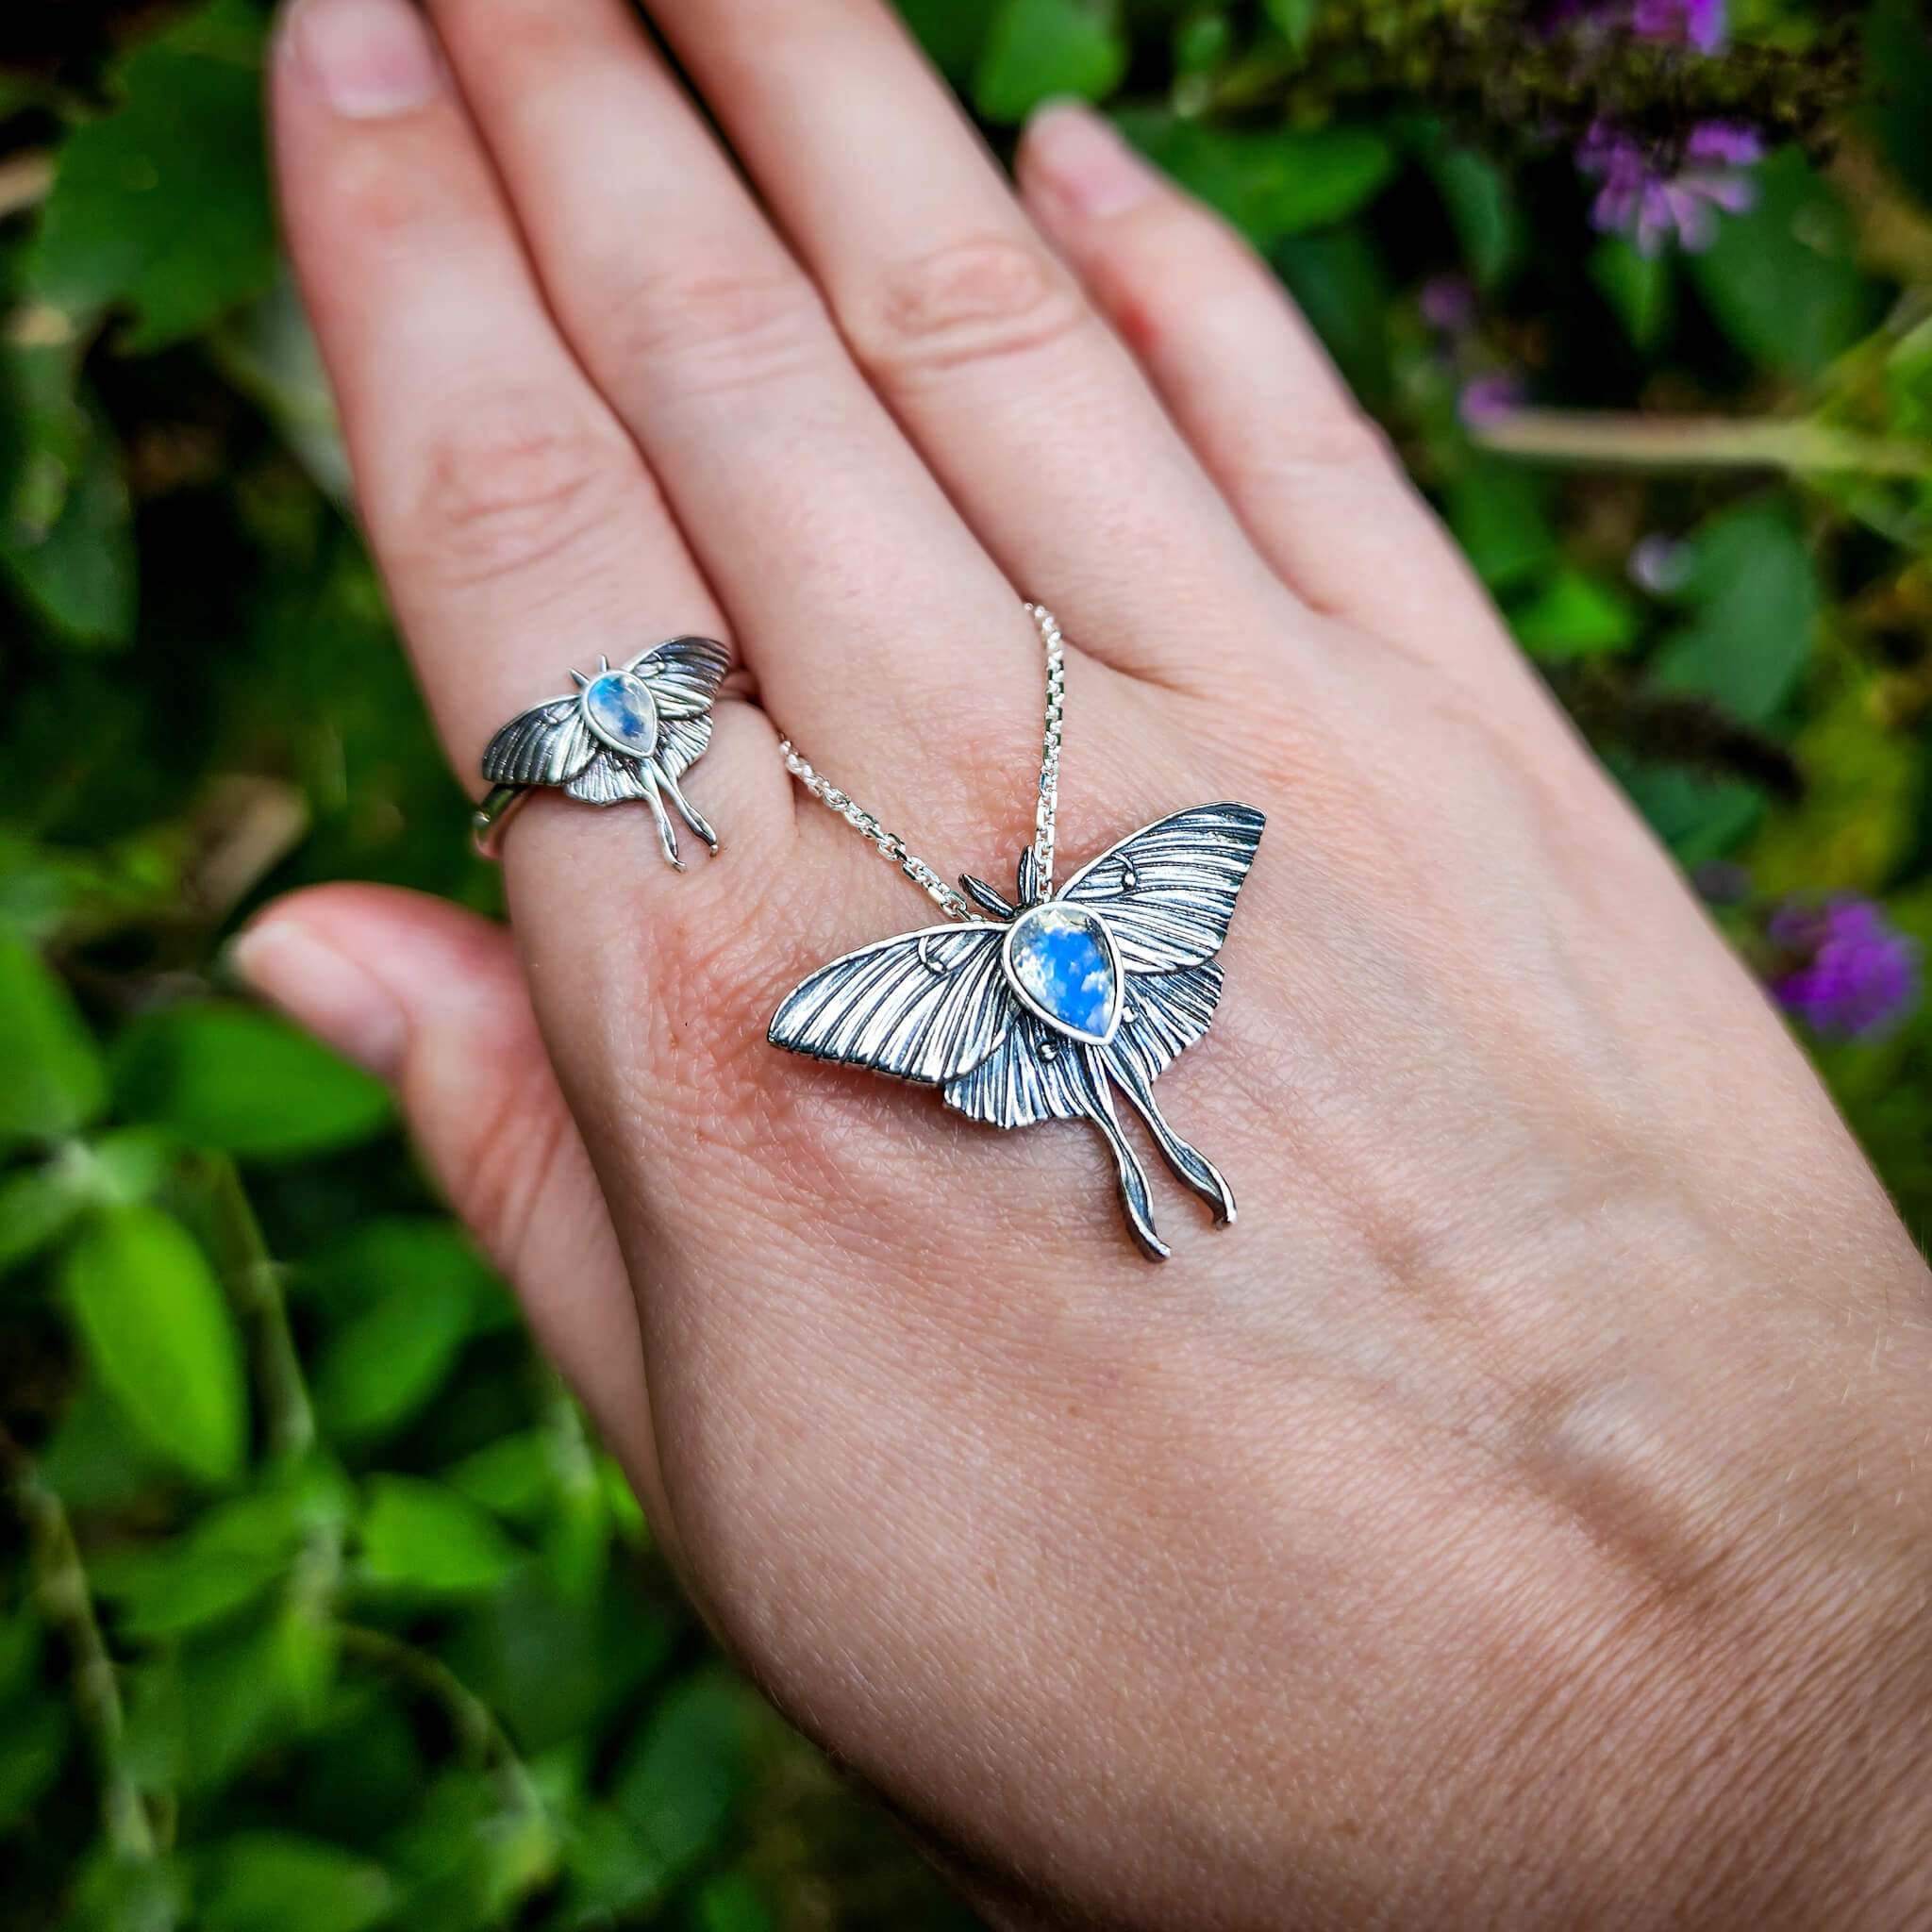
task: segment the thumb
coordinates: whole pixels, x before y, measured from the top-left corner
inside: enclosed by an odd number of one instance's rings
[[[579,1394],[657,1524],[665,1524],[635,1303],[613,1228],[585,1146],[561,1095],[538,1030],[513,939],[508,930],[439,898],[376,886],[329,885],[294,894],[268,908],[237,938],[231,957],[254,990],[331,1045],[395,1086],[414,1135],[452,1205],[515,1289],[538,1340]]]

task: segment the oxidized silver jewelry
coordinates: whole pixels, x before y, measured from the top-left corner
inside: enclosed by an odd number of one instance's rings
[[[1199,807],[1165,817],[1103,853],[1055,891],[1053,870],[1064,684],[1062,638],[1050,611],[1028,604],[1047,652],[1048,699],[1034,844],[1019,858],[1017,904],[977,878],[962,875],[963,898],[876,820],[816,773],[786,741],[780,748],[791,774],[880,849],[959,924],[932,927],[865,947],[819,969],[783,1000],[768,1029],[775,1046],[941,1087],[944,1102],[973,1119],[1008,1129],[1050,1119],[1087,1119],[1101,1132],[1115,1160],[1124,1215],[1149,1257],[1169,1257],[1154,1224],[1145,1174],[1123,1133],[1111,1089],[1126,1096],[1175,1175],[1210,1204],[1220,1225],[1235,1220],[1235,1197],[1216,1168],[1170,1128],[1152,1095],[1155,1079],[1209,1027],[1224,980],[1215,962],[1265,824],[1261,811],[1235,802]]]
[[[713,640],[688,635],[665,641],[614,670],[604,658],[594,676],[570,672],[579,690],[524,712],[495,734],[482,758],[482,776],[493,786],[473,818],[476,847],[487,858],[499,857],[504,824],[511,810],[533,790],[555,786],[575,799],[601,806],[642,798],[651,806],[664,858],[675,870],[684,870],[666,798],[691,830],[715,853],[719,842],[715,832],[684,795],[677,781],[710,743],[713,701],[730,660],[724,647]]]

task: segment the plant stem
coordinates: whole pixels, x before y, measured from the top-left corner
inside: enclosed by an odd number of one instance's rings
[[[277,1459],[299,1460],[315,1446],[315,1416],[291,1327],[279,1273],[233,1161],[225,1156],[198,1154],[191,1158],[208,1203],[210,1244],[234,1303],[252,1327],[256,1371],[264,1407],[269,1452]]]
[[[1477,445],[1503,455],[1573,463],[1645,467],[1766,467],[1802,474],[1849,472],[1886,476],[1932,476],[1932,448],[1913,442],[1859,435],[1811,419],[1756,421],[1716,417],[1657,417],[1608,412],[1519,408],[1488,421],[1471,432]]]
[[[523,1760],[492,1710],[438,1657],[389,1634],[359,1624],[337,1624],[335,1634],[339,1654],[409,1681],[444,1709],[463,1756],[478,1768],[494,1768],[505,1794],[508,1808],[527,1812],[542,1810],[542,1801]]]
[[[102,1635],[86,1573],[63,1503],[41,1479],[36,1465],[5,1427],[0,1425],[0,1469],[28,1534],[37,1595],[47,1622],[61,1636],[69,1655],[75,1706],[92,1744],[101,1772],[103,1819],[109,1846],[117,1857],[147,1861],[157,1855],[154,1834],[141,1792],[124,1759],[125,1716],[115,1668]]]
[[[55,170],[53,157],[44,151],[29,150],[10,156],[0,161],[0,220],[24,211],[36,206],[46,197],[52,187]]]

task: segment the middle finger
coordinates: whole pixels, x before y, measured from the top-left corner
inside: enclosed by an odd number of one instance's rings
[[[883,0],[651,0],[651,8],[828,301],[851,352],[997,561],[1058,609],[1074,638],[1165,682],[1213,691],[1241,641],[1202,637],[1199,625],[1220,610],[1245,630],[1254,608],[1245,589],[1295,615],[1234,516],[1129,356],[1040,236],[973,128]]]
[[[553,310],[594,380],[633,432],[726,614],[768,708],[808,750],[899,811],[913,801],[892,793],[880,741],[910,742],[926,756],[899,760],[963,829],[984,815],[972,770],[982,758],[1024,762],[1040,674],[1034,630],[1014,594],[850,361],[820,300],[619,0],[430,0],[446,49],[519,218]]]

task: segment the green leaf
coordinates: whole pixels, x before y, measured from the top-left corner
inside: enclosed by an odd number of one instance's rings
[[[1769,366],[1803,376],[1815,375],[1866,335],[1883,304],[1879,291],[1856,268],[1853,219],[1831,189],[1809,169],[1800,150],[1787,147],[1758,169],[1759,199],[1749,214],[1723,219],[1711,248],[1685,258],[1690,275],[1710,312],[1740,349]]]
[[[336,1333],[318,1359],[314,1381],[317,1407],[329,1432],[347,1441],[366,1441],[396,1426],[417,1411],[444,1382],[470,1333],[477,1302],[466,1274],[443,1270],[403,1283]]]
[[[391,1122],[391,1098],[382,1084],[291,1026],[256,1008],[235,1004],[197,1002],[161,1009],[137,1024],[123,1039],[114,1057],[115,1087],[121,1111],[134,1118],[167,1124],[192,1142],[261,1158],[303,1156],[354,1143],[381,1130]]]
[[[68,1924],[90,1932],[174,1932],[189,1924],[189,1875],[177,1859],[168,1857],[135,1860],[115,1856],[106,1842],[98,1842],[84,1864]]]
[[[0,1274],[16,1268],[57,1241],[82,1211],[88,1198],[65,1164],[50,1163],[0,1178]]]
[[[1445,491],[1445,512],[1451,530],[1483,582],[1494,591],[1513,587],[1555,565],[1557,558],[1557,542],[1543,506],[1543,491],[1539,481],[1524,467],[1476,455]]]
[[[26,274],[30,297],[79,320],[123,305],[135,311],[125,346],[142,355],[205,329],[234,306],[267,290],[275,270],[275,234],[261,136],[260,16],[243,0],[214,0],[135,51],[118,72],[122,104],[104,119],[76,128],[64,144]]]
[[[366,1313],[394,1294],[411,1290],[432,1299],[467,1300],[476,1333],[517,1326],[519,1318],[508,1291],[460,1224],[442,1217],[392,1216],[376,1219],[303,1261],[298,1285],[339,1319]]]
[[[213,1791],[230,1780],[238,1769],[265,1749],[293,1742],[314,1726],[333,1670],[332,1641],[325,1624],[307,1609],[275,1604],[265,1615],[195,1636],[130,1673],[126,1753],[130,1772],[148,1788]]]
[[[51,625],[79,645],[116,646],[130,641],[135,625],[138,569],[128,492],[121,472],[118,436],[91,389],[69,399],[74,427],[31,418],[22,426],[23,462],[0,536],[0,563],[16,588]],[[28,358],[0,355],[0,382],[15,375]]]
[[[238,1474],[245,1457],[248,1420],[242,1349],[226,1301],[201,1249],[181,1224],[155,1207],[136,1206],[100,1214],[83,1229],[66,1256],[63,1282],[93,1371],[147,1441],[201,1479],[218,1483]]]
[[[1907,0],[1879,0],[1865,17],[1865,67],[1869,88],[1877,97],[1867,112],[1891,164],[1921,203],[1932,208],[1932,142],[1926,136],[1932,125],[1932,24]]]
[[[1490,291],[1505,281],[1520,258],[1524,243],[1524,225],[1508,175],[1491,158],[1473,148],[1439,143],[1428,151],[1425,160],[1477,286]]]
[[[1673,257],[1666,252],[1648,258],[1622,237],[1608,237],[1600,242],[1589,257],[1587,267],[1591,279],[1616,315],[1632,345],[1641,351],[1654,350],[1667,339],[1674,320],[1675,280]]]
[[[1307,132],[1286,129],[1246,131],[1214,127],[1158,111],[1137,110],[1117,116],[1122,132],[1152,160],[1191,192],[1220,211],[1260,249],[1267,250],[1285,237],[1338,223],[1368,205],[1393,177],[1399,159],[1390,141],[1372,128],[1343,125]]]
[[[442,1480],[457,1491],[493,1513],[516,1522],[532,1518],[548,1507],[555,1486],[545,1434],[536,1429],[507,1436],[470,1456],[443,1473]]]
[[[1707,695],[1746,723],[1764,723],[1778,711],[1808,663],[1823,596],[1814,563],[1805,541],[1788,513],[1775,504],[1752,503],[1725,512],[1703,527],[1693,538],[1690,575],[1681,595],[1695,612],[1691,622],[1665,643],[1652,667],[1658,681],[1670,688]]]
[[[1627,649],[1636,640],[1641,626],[1634,602],[1610,582],[1566,565],[1539,595],[1511,618],[1512,629],[1524,649],[1537,658],[1554,660],[1611,654]]]
[[[115,1398],[97,1379],[88,1378],[84,1383],[38,1458],[42,1478],[73,1511],[125,1508],[159,1480],[175,1475],[174,1459],[158,1451]]]
[[[494,1590],[524,1563],[524,1554],[479,1507],[447,1488],[413,1477],[384,1475],[373,1479],[361,1529],[363,1570],[372,1581],[436,1593],[459,1594]]]
[[[700,1855],[723,1829],[744,1778],[750,1730],[746,1690],[723,1674],[708,1673],[681,1682],[666,1695],[635,1745],[620,1766],[611,1790],[611,1803],[668,1868],[679,1868]]]
[[[196,1924],[200,1932],[361,1932],[387,1915],[394,1905],[393,1887],[382,1868],[333,1845],[284,1833],[251,1833],[218,1842],[202,1852],[207,1876]]]
[[[1297,52],[1305,51],[1310,42],[1320,16],[1323,0],[1263,0],[1263,10],[1268,20]]]
[[[898,11],[941,73],[958,88],[966,85],[984,46],[996,0],[897,0]]]
[[[1365,223],[1356,222],[1317,232],[1284,236],[1270,252],[1271,259],[1358,399],[1372,407],[1389,395],[1391,380],[1387,312],[1390,297],[1388,271],[1378,245]]]
[[[1627,758],[1613,752],[1605,759],[1641,813],[1685,868],[1691,868],[1730,852],[1754,825],[1763,809],[1763,797],[1752,787],[1732,779],[1712,777],[1685,768]]]
[[[0,1137],[50,1140],[75,1132],[98,1113],[106,1098],[106,1080],[99,1052],[64,986],[33,952],[14,942],[0,940]]]
[[[30,1605],[9,1614],[0,1615],[0,1703],[11,1702],[37,1684],[44,1646],[45,1631],[40,1617]]]
[[[256,1598],[285,1574],[319,1513],[341,1520],[341,1505],[327,1502],[332,1485],[295,1481],[221,1505],[203,1515],[187,1535],[154,1547],[107,1555],[95,1560],[92,1572],[97,1591],[125,1607],[122,1624],[130,1636],[151,1639],[171,1637],[222,1620]]]
[[[1023,121],[1041,101],[1067,94],[1097,102],[1111,92],[1124,74],[1129,51],[1108,0],[1000,0],[974,74],[974,99],[979,112],[988,121],[1009,124]]]
[[[775,1922],[759,1890],[749,1875],[739,1871],[717,1875],[707,1884],[699,1895],[697,1916],[701,1932],[774,1932]]]
[[[610,1924],[641,1910],[662,1895],[673,1874],[666,1861],[648,1845],[622,1814],[607,1807],[591,1807],[578,1817],[565,1849],[565,1866],[570,1881],[571,1925],[587,1927]]]
[[[72,1729],[65,1705],[51,1696],[42,1693],[0,1708],[0,1831],[21,1824],[53,1786],[67,1759]]]

